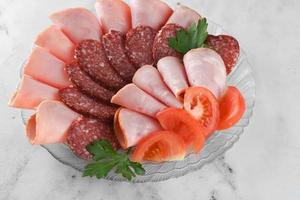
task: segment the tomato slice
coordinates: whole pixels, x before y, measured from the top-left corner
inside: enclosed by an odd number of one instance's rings
[[[245,101],[242,95],[238,89],[232,86],[229,86],[225,94],[222,98],[220,102],[220,121],[218,125],[218,130],[223,130],[231,127],[239,121],[242,117],[245,111],[246,105],[245,106]]]
[[[172,131],[176,133],[182,137],[186,144],[188,148],[192,148],[193,151],[197,153],[201,150],[204,145],[205,141],[205,138],[203,134],[203,131],[199,123],[189,114],[184,110],[182,109],[172,108],[168,108],[160,112],[156,116],[160,123],[163,128],[168,131]]]
[[[207,139],[217,128],[219,121],[219,104],[215,96],[207,89],[203,87],[191,87],[187,89],[186,90],[184,98],[184,109],[197,120],[199,121],[199,123],[203,129],[204,134]]]
[[[184,142],[182,138],[176,134],[172,132],[168,131],[158,131],[160,132],[155,132],[148,135],[141,139],[131,155],[131,159],[136,162],[149,161],[160,162],[165,161],[180,160],[184,159],[186,151],[186,147]]]

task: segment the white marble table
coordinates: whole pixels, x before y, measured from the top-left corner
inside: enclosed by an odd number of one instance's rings
[[[68,7],[83,6],[92,7],[93,0],[82,1],[78,0],[69,1],[65,0],[0,0],[0,137],[0,199],[7,200],[75,199],[82,200],[86,199],[109,200],[113,199],[132,200],[164,199],[181,200],[185,199],[194,200],[233,200],[237,199],[250,200],[283,200],[300,200],[300,134],[299,129],[300,93],[300,2],[296,0],[272,0],[268,1],[252,0],[181,0],[180,2],[191,6],[217,23],[221,24],[238,38],[242,46],[246,51],[253,66],[257,85],[257,98],[255,110],[250,124],[237,144],[222,157],[198,171],[179,178],[157,183],[137,184],[119,183],[86,178],[82,178],[80,173],[56,161],[41,147],[30,145],[25,137],[19,111],[7,108],[6,104],[17,84],[20,65],[29,53],[35,35],[50,22],[46,17],[53,11]],[[169,0],[173,6],[178,2]]]

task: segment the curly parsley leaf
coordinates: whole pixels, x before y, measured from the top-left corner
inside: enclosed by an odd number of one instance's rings
[[[130,181],[131,179],[137,175],[144,175],[145,171],[140,163],[130,161],[129,156],[131,150],[130,149],[126,152],[119,152],[115,151],[110,143],[106,140],[101,140],[91,144],[87,146],[87,150],[93,155],[93,160],[96,162],[86,165],[82,176],[89,176],[91,177],[96,176],[98,179],[106,177],[110,171],[115,170],[115,174],[116,173],[121,175]]]
[[[168,43],[170,47],[174,49],[178,52],[184,54],[188,52],[190,50],[196,48],[203,47],[207,47],[205,43],[204,43],[208,35],[207,29],[208,25],[206,18],[204,18],[199,20],[197,24],[193,23],[187,30],[183,29],[181,29],[176,33],[176,37],[172,37],[168,39]]]

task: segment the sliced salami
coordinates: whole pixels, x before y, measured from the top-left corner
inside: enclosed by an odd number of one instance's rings
[[[73,84],[77,86],[82,92],[98,99],[102,101],[109,102],[114,94],[114,92],[105,88],[94,81],[85,73],[81,70],[78,63],[74,62],[66,66],[66,70],[68,74],[69,78]]]
[[[79,44],[75,50],[75,57],[78,61],[82,69],[93,78],[103,85],[109,88],[115,89],[119,89],[125,85],[126,83],[116,72],[111,66],[107,58],[101,42],[94,40],[84,40]]]
[[[101,103],[94,99],[80,92],[77,88],[71,87],[66,87],[68,88],[61,89],[59,92],[60,97],[63,102],[72,109],[84,115],[87,115],[95,117],[103,121],[108,121],[112,120],[117,109],[116,107],[108,105]]]
[[[152,28],[148,26],[139,26],[127,32],[125,46],[127,54],[132,62],[138,67],[140,67],[148,64],[152,65],[154,61],[153,62],[152,49],[154,40],[156,33],[156,31]]]
[[[115,149],[119,149],[119,144],[114,134],[111,124],[102,122],[96,119],[90,118],[81,118],[73,122],[68,131],[67,136],[67,143],[69,147],[74,153],[76,155],[79,157],[87,160],[92,158],[92,155],[87,151],[86,146],[90,144],[94,141],[104,139],[109,141]]]
[[[125,39],[122,33],[117,31],[111,31],[111,32],[104,35],[102,39],[104,48],[111,65],[118,73],[123,79],[129,82],[131,82],[134,74],[136,70],[136,68],[130,61],[126,54],[125,49]]]
[[[182,54],[181,54],[170,47],[168,42],[170,37],[174,37],[176,36],[176,32],[183,28],[183,27],[180,26],[176,24],[167,24],[159,31],[155,38],[153,46],[153,57],[156,64],[161,58],[168,56],[171,56],[176,57],[181,59],[182,58]]]
[[[229,74],[230,73],[237,62],[239,57],[240,51],[239,43],[238,42],[234,37],[226,35],[221,35],[217,36],[209,35],[207,38],[206,42],[208,46],[215,50],[222,58],[225,64],[227,74]]]

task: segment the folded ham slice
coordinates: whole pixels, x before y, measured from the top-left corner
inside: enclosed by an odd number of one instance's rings
[[[104,32],[107,33],[111,30],[119,31],[125,34],[131,27],[131,14],[129,6],[123,1],[121,0],[98,0],[95,5],[97,15],[101,25]]]
[[[11,99],[9,103],[9,106],[17,108],[30,109],[35,109],[42,101],[47,100],[58,100],[59,98],[58,93],[58,89],[43,83],[35,80],[29,76],[28,75],[24,75],[16,92]]]
[[[213,50],[209,48],[200,48],[196,49],[191,49],[184,57],[184,63],[188,78],[189,82],[191,86],[200,86],[205,87],[211,91],[216,97],[216,98],[220,98],[223,94],[226,88],[226,68],[224,63],[221,57],[218,53]]]
[[[133,83],[141,89],[148,93],[168,106],[173,107],[180,108],[182,107],[182,103],[178,101],[163,81],[159,73],[156,68],[150,65],[146,65],[142,67],[135,73],[135,74],[133,78]]]
[[[29,120],[26,126],[26,132],[30,142],[32,144],[38,145],[56,143],[65,142],[66,138],[66,134],[68,129],[74,120],[75,120],[81,116],[70,109],[62,103],[57,101],[43,101],[38,107],[36,113]]]
[[[62,31],[57,27],[53,25],[52,25],[45,30],[39,34],[35,42],[35,44],[48,50],[54,55],[58,58],[66,63],[70,63],[73,59],[75,46],[74,45]]]
[[[114,124],[115,133],[122,148],[126,149],[135,145],[139,142],[140,139],[149,134],[163,129],[161,127],[157,120],[140,113],[128,109],[122,108],[120,108],[116,113],[115,115]]]
[[[43,48],[39,47],[34,47],[28,60],[24,68],[24,74],[26,74],[32,77],[37,80],[45,83],[57,88],[61,88],[69,86],[71,84],[69,80],[68,81],[68,76],[65,70],[65,63],[60,60],[54,56],[47,50]]]
[[[153,97],[148,94],[133,84],[128,84],[118,91],[112,98],[111,102],[124,107],[132,110],[138,112],[154,117],[156,116],[157,112],[158,112],[166,108],[166,105],[165,105],[161,103]]]
[[[169,56],[161,59],[159,61],[157,65],[158,70],[163,78],[163,79],[166,84],[171,90],[176,97],[181,101],[183,101],[183,98],[185,89],[189,87],[185,70],[184,66],[181,59],[174,57]]]
[[[153,28],[154,29],[159,30],[166,22],[171,15],[173,11],[167,4],[159,0],[131,0],[130,3],[131,12],[132,18],[132,25],[134,28],[140,25],[149,26]]]
[[[179,25],[185,28],[187,28],[193,23],[197,23],[200,18],[201,20],[201,17],[196,11],[191,9],[191,8],[181,5],[179,5],[175,10],[173,14],[171,16],[167,22],[167,24],[172,23],[178,24]]]
[[[84,8],[70,8],[55,13],[50,16],[50,18],[54,24],[61,28],[64,33],[76,44],[77,44],[83,40],[87,39],[100,40],[100,37],[102,34],[100,25],[95,15],[94,15],[88,10]]]

